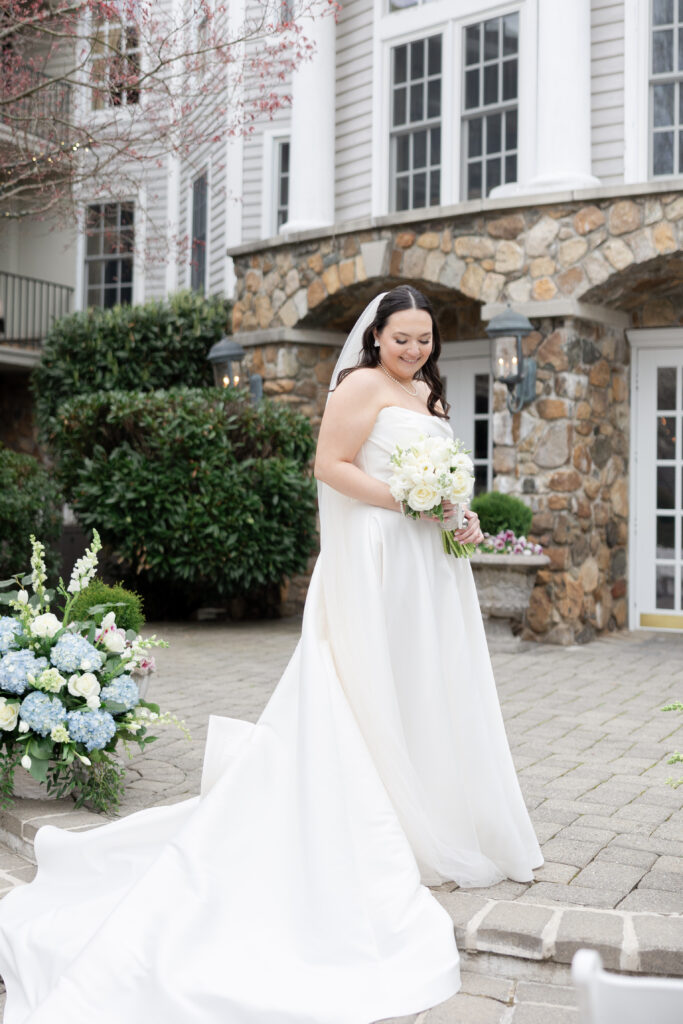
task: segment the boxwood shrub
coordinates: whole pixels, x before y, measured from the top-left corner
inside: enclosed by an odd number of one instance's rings
[[[30,455],[17,453],[0,444],[0,579],[30,571],[31,544],[29,538],[32,533],[46,545],[46,561],[51,577],[59,571],[59,555],[55,547],[61,531],[62,499],[57,485],[52,477],[39,461]]]
[[[304,569],[315,538],[315,491],[309,465],[314,446],[309,420],[285,406],[265,401],[254,407],[247,396],[212,388],[175,388],[163,391],[137,392],[113,391],[81,396],[61,405],[52,433],[58,472],[68,500],[85,531],[97,527],[126,583],[133,578],[147,600],[147,584],[161,585],[187,598],[186,604],[209,603],[213,597],[241,597],[282,582],[287,577]]]
[[[32,382],[35,398],[37,419],[42,439],[49,443],[56,413],[61,403],[77,395],[110,390],[152,390],[180,385],[199,387],[212,384],[212,373],[206,357],[211,345],[228,331],[230,304],[218,296],[206,298],[193,293],[181,292],[164,301],[151,301],[145,304],[107,309],[93,308],[56,320],[45,340],[41,362],[34,372]]]
[[[480,495],[472,500],[471,507],[479,516],[482,530],[494,536],[500,532],[508,529],[512,530],[517,537],[527,536],[530,529],[533,516],[532,510],[519,499],[513,496],[495,491]]]
[[[90,618],[99,625],[107,612],[114,611],[117,626],[125,630],[133,630],[138,634],[145,623],[142,599],[140,595],[120,585],[109,585],[100,579],[95,577],[87,586],[76,595],[70,607],[69,621],[84,621]],[[101,610],[92,612],[93,608]]]

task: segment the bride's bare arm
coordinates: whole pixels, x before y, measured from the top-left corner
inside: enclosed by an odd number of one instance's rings
[[[392,498],[388,484],[372,477],[353,464],[353,460],[370,433],[381,406],[381,393],[378,388],[376,377],[372,370],[360,369],[347,376],[330,396],[322,420],[316,454],[314,473],[317,479],[329,485],[346,496],[380,507],[400,511],[400,505]]]

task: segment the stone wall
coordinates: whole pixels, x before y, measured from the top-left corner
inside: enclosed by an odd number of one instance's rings
[[[515,415],[508,413],[503,386],[495,387],[493,423],[495,488],[521,496],[534,509],[532,532],[552,561],[539,573],[527,615],[525,636],[560,643],[589,640],[598,632],[626,625],[629,419],[628,348],[622,332],[577,321],[541,321],[540,329],[526,339],[526,351],[538,360],[537,400]]]
[[[316,344],[283,342],[278,344],[257,345],[246,350],[245,367],[249,373],[257,373],[262,376],[264,394],[290,406],[309,418],[316,434],[326,401],[329,383],[339,350],[330,346]]]

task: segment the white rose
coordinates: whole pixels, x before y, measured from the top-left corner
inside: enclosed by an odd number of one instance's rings
[[[18,718],[18,704],[7,704],[5,698],[0,698],[0,729],[8,731],[13,730],[16,726]]]
[[[458,469],[451,475],[450,486],[450,494],[451,500],[456,502],[465,500],[470,496],[473,485],[473,477],[463,469]]]
[[[22,719],[19,723],[18,730],[20,733],[24,733],[28,732],[30,728],[27,722]]]
[[[86,672],[79,676],[75,674],[69,678],[68,687],[69,692],[74,696],[86,699],[99,694],[101,689],[100,684],[96,677],[93,673]]]
[[[429,510],[439,503],[440,495],[437,487],[427,482],[424,482],[413,487],[408,496],[408,503],[411,508],[416,511],[425,511]]]
[[[52,637],[62,628],[62,624],[54,614],[50,613],[45,613],[35,617],[30,624],[30,629],[34,636],[41,637]]]
[[[104,616],[100,627],[103,632],[112,628],[115,626],[115,614],[112,610]]]
[[[21,764],[26,770],[30,769],[32,762],[30,756],[24,755],[21,760]]]
[[[86,701],[87,705],[90,710],[97,710],[100,706],[101,702],[99,697],[96,695],[90,695]]]
[[[473,464],[470,456],[464,453],[458,453],[453,455],[450,464],[460,469],[465,469],[471,473],[473,470]]]
[[[117,632],[111,631],[104,634],[101,638],[101,640],[104,645],[111,653],[120,654],[125,650],[125,639]]]

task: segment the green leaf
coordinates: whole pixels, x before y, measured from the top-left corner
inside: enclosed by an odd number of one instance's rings
[[[47,782],[47,775],[50,762],[48,759],[41,759],[37,757],[32,757],[31,765],[29,769],[30,774],[39,782],[43,783]]]

